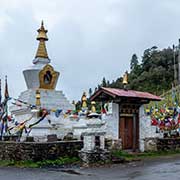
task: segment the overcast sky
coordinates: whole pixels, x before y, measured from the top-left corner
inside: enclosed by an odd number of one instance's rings
[[[0,0],[0,77],[4,81],[4,76],[8,74],[9,88],[10,96],[17,97],[26,87],[22,71],[31,65],[37,49],[38,43],[36,40],[37,32],[35,31],[39,28],[42,18],[48,33],[49,40],[47,44],[48,53],[56,70],[60,71],[60,77],[58,83],[57,89],[63,90],[67,98],[72,101],[73,99],[78,100],[81,96],[83,91],[88,91],[89,87],[94,88],[104,77],[110,81],[123,75],[124,72],[129,69],[129,65],[132,54],[135,53],[141,58],[144,50],[155,45],[160,48],[164,48],[177,43],[180,36],[180,0],[84,0]]]

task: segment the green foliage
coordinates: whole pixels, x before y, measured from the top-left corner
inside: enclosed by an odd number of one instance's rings
[[[133,70],[137,67],[135,66],[138,66],[138,62],[139,64],[138,59],[138,58],[136,54],[133,54],[132,57],[130,64],[130,69]]]
[[[78,101],[75,105],[76,112],[77,111],[81,110],[81,101]]]
[[[173,50],[172,48],[168,48],[160,50],[155,46],[151,47],[153,48],[149,48],[144,51],[141,61],[141,63],[139,63],[136,53],[135,55],[134,53],[130,62],[130,69],[131,69],[128,75],[128,88],[130,89],[150,92],[157,95],[161,95],[164,91],[171,89],[171,86],[174,80],[174,67]],[[123,89],[122,78],[122,76],[111,82],[108,82],[104,77],[101,84],[101,86]],[[175,56],[176,68],[177,66],[177,52]],[[98,87],[100,86],[99,84]]]
[[[47,160],[35,162],[33,161],[16,161],[2,160],[0,161],[0,165],[1,167],[10,166],[20,167],[31,168],[36,168],[50,166],[59,166],[63,165],[79,163],[80,161],[80,159],[76,157],[61,157],[55,160]]]
[[[162,100],[158,102],[153,102],[153,101],[148,104],[147,107],[149,110],[152,107],[156,107],[156,105],[158,109],[164,108],[164,104],[165,105],[168,107],[176,107],[177,103],[179,107],[180,103],[180,86],[177,86],[172,89],[169,89],[171,90],[165,92],[165,90],[161,95]]]
[[[91,97],[91,96],[93,92],[92,93],[92,88],[89,88],[89,92],[87,93],[89,93],[89,97]]]
[[[119,157],[117,158],[125,157],[125,158],[129,157],[133,157],[133,155],[128,153],[128,152],[120,150],[116,150],[118,151],[113,151],[111,152],[113,157]]]
[[[105,78],[104,76],[101,84],[102,87],[106,87],[107,85],[107,83]]]
[[[63,157],[59,158],[55,160],[50,160],[40,161],[36,163],[38,166],[38,167],[53,166],[57,166],[61,165],[72,164],[76,163],[80,161],[77,157],[71,157],[73,158],[67,157]]]
[[[125,151],[121,150],[116,150],[118,151],[113,151],[111,152],[112,156],[112,157],[123,158],[128,161],[140,159],[146,158],[150,158],[163,156],[174,155],[180,154],[180,150],[168,151],[152,151],[140,153],[131,153],[131,152],[129,153]]]

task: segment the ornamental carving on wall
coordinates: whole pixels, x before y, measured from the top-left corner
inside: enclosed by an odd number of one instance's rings
[[[56,84],[59,74],[58,72],[54,71],[54,69],[51,65],[47,64],[39,73],[40,87],[40,88],[45,89],[55,89]]]

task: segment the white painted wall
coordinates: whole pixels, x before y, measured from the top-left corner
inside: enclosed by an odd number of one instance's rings
[[[112,106],[112,114],[104,115],[106,114],[102,115],[102,118],[105,122],[106,120],[106,138],[112,139],[116,140],[119,139],[119,105],[115,103],[113,103]]]
[[[144,105],[142,105],[139,110],[139,145],[140,151],[144,152],[144,139],[146,138],[150,138],[161,137],[161,134],[160,133],[156,133],[156,127],[151,125],[151,117],[146,115],[144,109]]]

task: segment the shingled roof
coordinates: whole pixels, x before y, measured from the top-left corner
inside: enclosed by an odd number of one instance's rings
[[[94,93],[91,97],[91,101],[93,101],[97,99],[101,94],[105,94],[111,97],[113,98],[111,99],[120,98],[124,98],[122,97],[137,99],[142,99],[152,101],[160,101],[161,99],[161,97],[157,96],[147,92],[136,91],[132,90],[127,90],[115,88],[108,88],[102,87]]]

